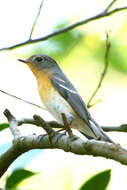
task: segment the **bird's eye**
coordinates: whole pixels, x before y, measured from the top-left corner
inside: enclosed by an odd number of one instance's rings
[[[40,62],[44,59],[41,57],[36,57],[36,59],[34,59],[38,62]]]

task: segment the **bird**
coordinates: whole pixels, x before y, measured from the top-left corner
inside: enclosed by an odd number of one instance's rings
[[[33,55],[26,59],[19,59],[17,60],[24,63],[28,66],[35,76],[37,80],[38,89],[40,97],[43,103],[47,109],[51,114],[57,121],[58,123],[63,125],[62,113],[66,115],[67,121],[69,125],[72,129],[76,129],[82,133],[86,138],[91,139],[100,140],[108,142],[113,143],[113,142],[106,134],[103,130],[98,124],[92,117],[85,103],[74,86],[67,77],[62,70],[59,65],[54,59],[47,55],[43,54],[36,54],[38,55]]]

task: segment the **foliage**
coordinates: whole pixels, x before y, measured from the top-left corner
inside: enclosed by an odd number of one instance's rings
[[[0,131],[1,131],[9,127],[9,124],[7,123],[1,123],[0,126]]]
[[[64,58],[65,58],[73,48],[77,46],[77,44],[81,42],[83,37],[82,32],[81,32],[77,29],[73,30],[71,30],[65,33],[61,33],[61,34],[54,36],[50,39],[46,41],[39,42],[33,45],[28,46],[28,49],[27,46],[16,50],[14,51],[17,52],[17,53],[21,51],[21,55],[22,57],[24,56],[28,57],[35,54],[47,54],[53,57],[57,60]],[[64,27],[68,24],[69,24],[69,21],[65,20],[61,22],[56,24],[52,30],[55,31],[60,29]]]
[[[94,176],[89,179],[83,184],[79,190],[106,190],[108,184],[110,179],[111,172],[110,168],[109,170],[106,170],[94,175]]]
[[[23,180],[28,178],[36,174],[37,173],[34,173],[30,171],[23,169],[18,169],[14,171],[13,172],[7,179],[5,187],[6,187],[6,190],[16,190],[19,183],[21,183]]]
[[[99,173],[98,173],[91,177],[86,181],[84,183],[80,188],[79,190],[106,190],[107,187],[109,183],[111,175],[111,170],[109,169],[104,171],[103,171]],[[19,188],[19,184],[24,180],[28,178],[34,176],[32,175],[36,175],[37,174],[30,171],[23,169],[18,169],[12,172],[12,173],[7,179],[5,187],[6,190],[18,190]],[[43,184],[42,185],[43,187]]]

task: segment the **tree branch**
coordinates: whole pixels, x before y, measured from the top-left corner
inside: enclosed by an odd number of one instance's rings
[[[4,112],[4,114],[8,120],[10,127],[11,132],[14,137],[14,139],[21,137],[21,134],[18,128],[17,129],[18,124],[17,120],[15,118],[10,112],[10,111],[6,109]]]
[[[122,124],[118,126],[101,126],[102,129],[106,132],[127,132],[127,124]],[[38,126],[38,123],[33,119],[23,118],[19,120],[17,120],[18,124],[18,126],[25,124],[30,124]],[[52,128],[57,129],[64,128],[64,126],[54,121],[49,121],[51,122],[47,122],[50,126]]]
[[[127,132],[127,124],[122,124],[119,126],[101,126],[102,129],[106,132]],[[30,124],[38,126],[38,123],[33,119],[23,118],[19,120],[18,121],[18,126],[22,125],[23,124]],[[50,126],[52,128],[59,128],[57,129],[61,128],[65,127],[60,124],[54,121],[49,121],[51,122],[47,122]]]
[[[99,156],[111,159],[119,162],[122,164],[127,165],[127,150],[126,150],[119,145],[101,141],[91,140],[83,140],[77,136],[73,136],[74,138],[65,135],[59,136],[60,134],[52,129],[49,124],[44,121],[40,116],[34,115],[34,120],[35,124],[41,126],[47,133],[47,135],[42,136],[38,136],[34,135],[24,136],[24,137],[19,135],[19,137],[14,139],[12,147],[6,152],[2,155],[0,157],[0,176],[2,176],[8,168],[12,162],[22,154],[27,151],[33,149],[54,149],[56,148],[64,150],[66,152],[71,152],[75,154],[82,155],[86,155]],[[15,120],[17,125],[18,122],[12,114],[7,110],[4,112],[10,124],[10,125],[14,124],[14,128],[18,128],[17,127],[14,123],[10,123],[13,121],[11,120]]]
[[[101,126],[102,129],[106,132],[127,132],[127,124],[122,124],[118,126]],[[23,118],[18,120],[17,121],[17,125],[20,126],[24,124],[30,124],[38,126],[40,126],[36,120],[35,119]],[[46,122],[51,128],[58,129],[64,128],[64,126],[60,124],[55,121],[48,121],[50,122]]]
[[[127,124],[123,124],[119,126],[109,126],[111,127],[107,126],[102,126],[102,129],[106,132],[127,132]]]
[[[26,118],[22,118],[22,119],[17,120],[18,124],[18,126],[25,124],[30,124],[34,125],[39,126],[37,122],[33,119]],[[59,124],[55,121],[48,121],[50,122],[46,122],[50,125],[51,128],[59,128],[57,129],[62,128],[64,127],[64,126],[60,124]]]
[[[116,1],[112,1],[102,12],[92,17],[76,22],[75,23],[63,28],[49,34],[43,37],[42,37],[35,39],[29,39],[23,42],[7,47],[1,48],[0,51],[7,50],[11,50],[15,48],[21,47],[22,46],[36,43],[42,41],[44,41],[52,37],[68,31],[73,29],[84,24],[86,24],[92,21],[97,20],[102,18],[107,17],[120,11],[126,10],[127,8],[127,7],[116,8],[108,12],[109,8],[111,8],[111,7],[115,2]]]

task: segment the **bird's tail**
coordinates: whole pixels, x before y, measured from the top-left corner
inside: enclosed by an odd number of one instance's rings
[[[103,130],[94,120],[90,120],[90,123],[92,128],[94,132],[97,137],[98,141],[100,138],[100,140],[112,143],[114,143],[106,134]]]
[[[91,127],[94,133],[94,136],[96,136],[95,140],[96,138],[96,140],[100,140],[112,143],[114,143],[105,133],[99,125],[93,120],[89,120]],[[89,136],[84,133],[80,131],[83,135],[89,139],[94,139],[93,137]]]

